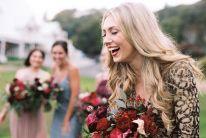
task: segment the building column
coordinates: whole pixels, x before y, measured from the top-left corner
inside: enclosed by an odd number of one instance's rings
[[[18,50],[18,56],[19,58],[23,58],[26,57],[25,44],[23,43],[19,43]]]
[[[6,42],[1,40],[0,43],[0,62],[6,62],[7,61],[6,52]]]

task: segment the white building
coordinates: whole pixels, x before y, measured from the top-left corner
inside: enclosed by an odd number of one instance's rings
[[[49,53],[52,45],[55,40],[67,40],[70,48],[70,57],[75,64],[79,67],[89,66],[94,64],[94,61],[88,58],[80,51],[74,48],[72,42],[68,41],[66,32],[62,30],[58,22],[50,22],[43,20],[37,20],[32,12],[26,3],[22,0],[0,0],[0,62],[6,62],[8,57],[25,58],[30,50],[35,47],[38,47],[46,51],[46,62],[45,62],[47,66],[51,65],[51,58]]]
[[[47,22],[42,20],[37,22],[31,11],[29,9],[27,5],[23,1],[19,0],[18,1],[12,0],[1,0],[0,3],[0,58],[0,62],[4,62],[6,61],[8,57],[12,57],[23,58],[28,54],[29,50],[35,47],[40,47],[44,50],[47,51],[49,50],[51,45],[55,40],[60,39],[67,39],[67,33],[62,30],[60,26],[57,22]]]

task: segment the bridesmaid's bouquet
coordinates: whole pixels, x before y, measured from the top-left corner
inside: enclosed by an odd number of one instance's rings
[[[22,112],[23,111],[34,112],[38,111],[43,103],[45,111],[50,111],[51,109],[51,100],[58,96],[61,92],[62,90],[57,83],[54,83],[52,79],[45,81],[41,81],[40,79],[36,78],[32,84],[22,82],[22,81],[15,78],[8,86],[7,91],[8,95],[7,99],[11,106],[11,108],[15,109],[18,114]]]
[[[118,109],[119,110],[110,110],[110,112],[108,112],[108,107],[106,106],[99,106],[97,110],[94,110],[87,116],[86,121],[87,126],[89,130],[89,133],[90,137],[94,138],[98,138],[102,137],[107,138],[129,138],[150,137],[155,137],[158,131],[158,128],[155,122],[155,120],[156,114],[152,111],[154,110],[150,106],[145,104],[145,100],[138,96],[135,98],[131,97],[125,102],[124,100],[120,99],[119,99],[115,101],[117,105]]]

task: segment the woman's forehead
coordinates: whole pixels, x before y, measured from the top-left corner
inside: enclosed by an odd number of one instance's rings
[[[107,16],[109,17],[105,17],[107,18],[103,21],[102,30],[106,30],[114,28],[119,26],[117,22],[117,20],[116,22],[112,16]]]

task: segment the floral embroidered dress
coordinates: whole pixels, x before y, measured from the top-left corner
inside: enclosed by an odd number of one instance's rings
[[[170,137],[173,138],[198,138],[199,136],[199,103],[198,92],[196,86],[194,74],[192,72],[192,68],[190,64],[184,61],[179,61],[181,62],[174,63],[170,68],[165,74],[166,74],[163,78],[163,79],[165,83],[165,87],[168,91],[174,95],[173,98],[173,113],[174,125],[173,123],[174,128],[172,132],[168,134],[166,129],[163,124],[163,122],[160,116],[160,111],[158,111],[155,107],[153,112],[157,114],[156,119],[155,117],[155,122],[158,127],[158,132],[155,137],[162,138]],[[131,93],[129,96],[134,97],[135,95]],[[114,110],[110,109],[109,108],[109,112],[114,112]],[[149,100],[149,106],[152,105]],[[125,102],[128,102],[127,99],[125,99]],[[123,100],[124,98],[119,97]]]

